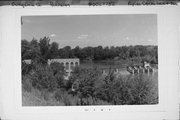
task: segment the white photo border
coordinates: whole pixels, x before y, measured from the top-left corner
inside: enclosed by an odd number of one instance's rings
[[[6,21],[2,28],[6,31],[2,33],[3,45],[3,49],[7,55],[6,59],[3,59],[4,64],[11,61],[7,58],[13,58],[14,61],[8,66],[8,70],[5,71],[5,75],[9,69],[10,76],[8,78],[2,77],[6,80],[6,84],[3,88],[5,92],[7,89],[9,94],[3,94],[4,98],[8,99],[6,102],[4,99],[4,102],[8,107],[3,111],[7,112],[8,110],[12,111],[4,115],[6,116],[10,116],[14,118],[20,118],[27,117],[27,115],[29,119],[52,119],[50,118],[58,119],[62,117],[65,119],[95,119],[96,117],[102,119],[113,119],[111,118],[120,119],[154,119],[175,118],[177,117],[176,108],[175,106],[177,105],[176,94],[178,98],[178,85],[177,87],[178,79],[178,60],[179,56],[178,47],[178,25],[176,31],[176,24],[178,23],[178,19],[176,17],[177,9],[179,8],[168,6],[139,6],[135,7],[131,6],[116,6],[106,7],[104,6],[98,7],[78,6],[66,7],[60,7],[44,6],[40,7],[4,7],[4,11],[7,10],[4,21]],[[21,16],[37,16],[44,15],[42,16],[59,15],[95,15],[116,14],[157,14],[158,44],[158,89],[159,103],[156,105],[128,105],[94,106],[34,106],[29,107],[25,106],[22,106],[21,76]],[[10,51],[4,46],[9,44],[11,48],[12,47]],[[5,88],[10,82],[11,84],[9,89]]]

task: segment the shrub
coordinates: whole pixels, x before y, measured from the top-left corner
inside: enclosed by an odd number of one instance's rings
[[[111,90],[112,92],[111,102],[116,105],[130,104],[132,102],[133,98],[132,94],[131,93],[131,85],[132,85],[130,81],[128,80],[130,79],[124,79],[120,77],[113,83],[112,87],[113,89]]]
[[[33,72],[30,77],[31,80],[32,78],[32,83],[33,87],[34,87],[40,90],[46,89],[50,91],[51,91],[56,88],[57,88],[57,83],[56,79],[53,74],[53,72],[49,66],[45,65],[36,65],[36,66]]]
[[[46,101],[52,100],[48,98],[51,98],[58,103],[69,106],[70,105],[106,105],[110,104],[116,105],[133,104],[137,105],[142,104],[158,104],[158,89],[156,83],[148,75],[142,74],[132,76],[132,75],[124,77],[122,76],[116,76],[111,70],[107,76],[103,76],[97,68],[89,69],[77,67],[75,68],[73,73],[68,82],[63,79],[64,71],[63,67],[58,63],[54,63],[50,65],[51,66],[36,64],[29,74],[22,76],[22,86],[25,91],[30,92],[32,91],[32,87],[41,91],[41,97]],[[71,91],[72,84],[76,82],[78,85],[75,87],[76,91]]]
[[[80,99],[76,96],[72,96],[71,94],[68,94],[68,92],[64,90],[60,89],[57,89],[55,92],[54,97],[57,101],[65,103],[63,104],[67,106],[74,105],[79,105],[79,101],[77,100]]]
[[[95,86],[96,81],[98,81],[100,77],[100,72],[97,68],[89,69],[77,67],[78,68],[75,68],[74,72],[71,77],[70,79],[71,85],[75,82],[79,81],[78,82],[78,84],[76,89],[76,93],[79,98],[80,98],[80,102],[79,104],[83,105],[87,104],[86,102],[88,102],[85,100],[87,99],[91,97],[94,98],[95,96],[96,84]],[[84,101],[85,101],[86,101],[85,103]]]
[[[31,64],[27,64],[24,62],[22,62],[21,67],[22,72],[21,70],[22,74],[23,75],[29,74],[29,72],[33,69],[33,65]]]
[[[54,62],[50,64],[50,66],[52,70],[54,77],[55,77],[59,88],[64,88],[65,86],[65,82],[64,77],[66,74],[65,69],[64,71],[64,66],[61,64],[57,62]]]
[[[22,76],[22,87],[25,91],[30,92],[31,92],[32,88],[32,83],[31,79],[30,79],[26,76]]]
[[[131,104],[157,104],[158,99],[157,88],[153,81],[149,77],[145,75],[141,75],[125,77],[121,77],[121,76],[117,78],[112,74],[110,72],[104,79],[104,83],[96,89],[96,97],[101,100],[106,101],[110,104],[118,105]]]
[[[32,79],[32,81],[33,87],[34,87],[41,90],[42,89],[47,89],[51,91],[52,90],[58,88],[63,88],[65,85],[65,79],[64,81],[65,72],[64,67],[59,63],[55,62],[53,63],[49,66],[50,65],[36,64],[34,69],[31,75],[30,74],[30,79]]]
[[[59,101],[63,99],[64,90],[63,92],[61,89],[57,89],[55,92],[54,96],[57,101]]]
[[[141,76],[136,76],[131,83],[131,93],[133,96],[133,102],[132,100],[131,104],[154,104],[158,103],[158,96],[157,91],[158,93],[157,87],[151,78],[150,78],[146,75],[139,75]]]
[[[142,75],[136,75],[138,76],[130,77],[126,80],[124,79],[118,78],[118,81],[113,84],[112,96],[112,100],[113,104],[147,104],[153,104],[157,103],[157,93],[156,95],[157,90],[153,90],[155,89],[155,85],[153,83],[152,78],[151,80],[148,76]]]
[[[64,66],[61,64],[57,62],[54,62],[50,64],[50,66],[52,70],[54,75],[59,74],[57,73],[62,73],[60,74],[65,75],[65,73]]]

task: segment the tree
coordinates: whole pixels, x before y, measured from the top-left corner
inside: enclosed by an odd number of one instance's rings
[[[41,57],[41,63],[46,64],[47,64],[47,62],[50,57],[50,41],[49,37],[43,37],[45,38],[41,38],[39,42]]]
[[[77,67],[74,71],[72,76],[71,76],[70,80],[76,82],[77,80],[79,84],[77,90],[76,89],[77,93],[77,94],[80,99],[80,104],[82,105],[86,105],[90,104],[88,102],[88,98],[92,98],[95,99],[95,94],[96,88],[95,86],[96,80],[97,82],[100,76],[100,72],[97,68],[89,69],[88,69]]]
[[[64,48],[60,49],[59,50],[59,56],[62,58],[73,58],[74,56],[72,50],[70,46],[65,46]]]
[[[32,57],[30,57],[33,63],[34,61],[35,63],[37,63],[35,62],[40,63],[41,57],[40,49],[38,41],[37,41],[34,37],[30,43],[30,56]]]
[[[113,46],[111,46],[110,49],[110,58],[113,59],[113,58],[118,56],[117,51],[116,53],[116,48]]]
[[[54,42],[50,44],[50,39],[47,37],[43,37],[45,38],[41,38],[39,42],[35,39],[33,37],[33,40],[29,42],[26,40],[22,40],[22,47],[21,51],[22,55],[22,60],[27,59],[32,59],[33,61],[37,61],[44,64],[47,63],[48,58],[49,59],[58,58],[78,58],[82,60],[88,59],[93,60],[131,60],[131,62],[135,62],[136,64],[136,61],[141,62],[143,60],[148,58],[148,61],[154,64],[158,64],[158,50],[157,46],[151,46],[153,45],[145,46],[141,45],[131,46],[122,46],[118,47],[111,46],[110,48],[108,47],[103,48],[102,46],[92,47],[87,47],[81,48],[77,45],[73,50],[70,46],[66,46],[64,47],[59,49],[58,44],[59,43]]]
[[[97,46],[99,47],[95,47],[94,50],[94,59],[97,60],[102,60],[104,55],[103,52],[103,47],[101,46]]]
[[[94,51],[93,47],[86,47],[82,50],[84,50],[85,58],[85,59],[90,58],[88,59],[93,59],[94,57]]]
[[[129,48],[127,46],[123,46],[120,48],[121,50],[120,49],[121,53],[120,51],[119,56],[120,58],[125,60],[128,59],[129,55]]]
[[[113,73],[113,71],[111,71],[107,74],[109,75],[106,75],[103,79],[103,83],[102,81],[101,86],[98,87],[96,91],[96,97],[100,99],[105,101],[110,102],[112,101],[113,93],[113,88],[114,90],[113,85],[115,81],[115,77]]]
[[[65,87],[64,78],[66,75],[66,73],[63,65],[57,62],[54,62],[50,64],[50,66],[53,72],[54,77],[56,78],[56,82],[57,82],[59,88],[61,88]]]
[[[140,55],[139,49],[135,46],[136,47],[132,47],[132,45],[129,49],[129,57],[131,58],[135,57],[139,57]]]
[[[51,68],[49,67],[51,66],[46,65],[36,64],[35,68],[34,69],[33,73],[30,74],[30,78],[32,81],[32,85],[33,87],[38,89],[41,90],[45,90],[52,91],[58,87],[57,81]]]
[[[52,44],[51,42],[50,49],[50,59],[54,59],[58,57],[58,47],[59,49],[58,43],[54,42]]]
[[[72,51],[75,57],[82,59],[81,58],[81,48],[78,46],[77,46],[73,49],[72,50]]]
[[[30,43],[26,40],[22,40],[21,43],[21,58],[22,60],[29,59],[30,59]]]
[[[104,48],[104,58],[106,59],[110,58],[111,53],[110,52],[109,47],[108,46]]]

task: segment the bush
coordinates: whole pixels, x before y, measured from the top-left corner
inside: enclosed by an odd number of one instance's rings
[[[24,62],[22,62],[21,67],[22,71],[22,75],[24,75],[29,74],[32,69],[33,69],[33,65],[31,64],[27,64]]]
[[[64,91],[60,90],[62,89],[57,89],[55,92],[54,96],[57,101],[59,101],[63,99]]]
[[[78,104],[85,105],[93,105],[97,104],[98,101],[103,101],[108,103],[109,104],[119,105],[130,104],[153,104],[157,103],[157,89],[152,80],[148,76],[144,75],[138,75],[126,77],[119,76],[118,78],[115,76],[113,72],[110,72],[107,76],[103,77],[100,77],[98,70],[94,69],[87,69],[77,68],[71,78],[71,82],[73,83],[72,81],[78,80],[79,82],[78,88],[76,90],[76,94],[79,98],[80,99],[80,103]]]
[[[132,76],[132,75],[124,77],[120,76],[115,76],[114,72],[110,71],[108,75],[103,75],[97,68],[89,69],[77,67],[74,70],[72,75],[68,81],[65,81],[64,78],[65,73],[62,65],[58,63],[54,63],[50,65],[44,65],[36,64],[33,69],[29,73],[22,76],[22,87],[24,91],[31,92],[33,87],[42,93],[40,95],[45,101],[49,101],[53,100],[64,105],[109,105],[122,105],[126,104],[131,105],[136,104],[134,105],[147,104],[158,104],[158,89],[156,83],[149,76],[144,74],[140,74]],[[77,86],[75,87],[75,91],[71,91],[72,85],[77,82]]]
[[[150,78],[146,75],[139,75],[141,76],[136,76],[133,80],[132,82],[131,80],[131,94],[133,95],[133,99],[131,103],[132,104],[157,104],[158,102],[158,89],[157,87],[151,78]]]
[[[41,90],[47,89],[48,91],[52,91],[54,89],[59,88],[63,88],[65,85],[65,79],[64,81],[65,72],[64,67],[59,63],[52,63],[49,67],[49,65],[38,64],[34,65],[34,68],[30,74],[29,78],[33,81],[32,82],[33,87],[38,89]]]
[[[30,79],[26,76],[22,76],[22,87],[25,91],[30,92],[31,92],[32,88],[32,83],[31,79]]]
[[[64,77],[66,74],[65,69],[64,71],[64,66],[61,64],[57,62],[54,62],[50,64],[50,66],[53,72],[54,77],[55,77],[59,88],[64,88],[65,86],[65,82]]]
[[[77,96],[73,96],[70,94],[68,94],[68,92],[62,89],[57,89],[55,92],[54,96],[56,100],[60,102],[60,101],[64,103],[64,105],[68,106],[73,105],[79,105],[79,101]]]
[[[49,66],[45,65],[36,65],[36,66],[33,72],[30,77],[31,81],[32,79],[32,84],[34,88],[36,88],[40,90],[46,89],[50,91],[51,91],[56,88],[57,88],[57,82],[55,77],[54,77],[52,69]]]
[[[64,66],[58,62],[54,62],[50,64],[50,66],[52,70],[54,75],[58,74],[59,73],[63,74],[62,75],[62,76],[66,74],[65,73]]]
[[[157,104],[158,102],[158,97],[156,85],[154,83],[149,77],[145,75],[141,75],[126,77],[127,78],[121,77],[121,76],[117,78],[112,75],[111,73],[107,75],[104,80],[104,83],[96,89],[96,97],[101,100],[106,101],[110,104],[118,105],[131,104]]]

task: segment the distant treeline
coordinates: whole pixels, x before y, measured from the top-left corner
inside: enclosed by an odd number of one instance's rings
[[[62,58],[78,58],[81,60],[91,60],[89,61],[98,60],[137,60],[141,62],[143,61],[147,61],[151,63],[156,64],[158,63],[158,48],[159,47],[150,45],[144,46],[145,45],[127,46],[123,46],[113,47],[115,46],[107,47],[98,46],[96,47],[87,47],[81,48],[78,46],[74,47],[76,48],[71,48],[70,46],[66,46],[62,48],[59,48],[59,44],[55,42],[50,43],[50,39],[48,37],[44,37],[39,40],[39,41],[35,39],[30,40],[32,41],[22,40],[21,44],[22,60],[26,59],[30,59],[36,61],[36,62],[47,63],[48,58],[49,59]]]

